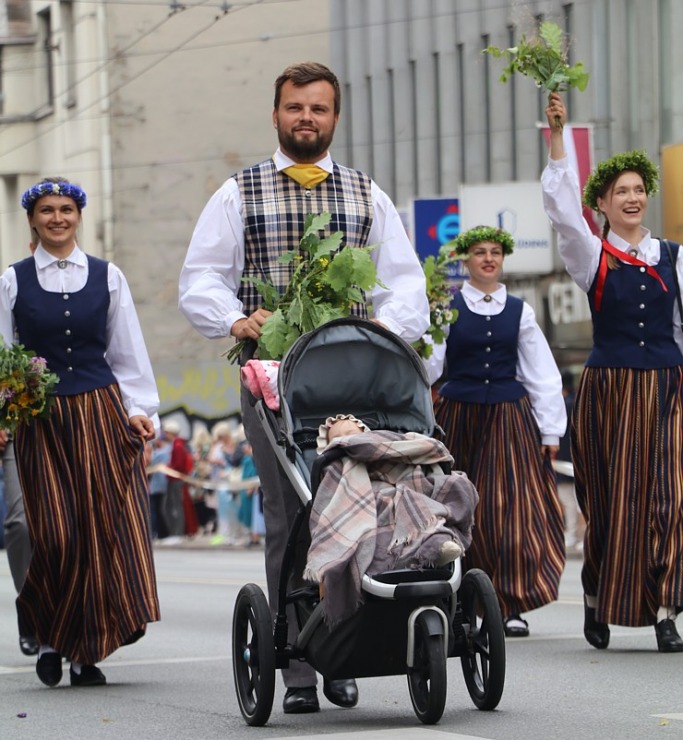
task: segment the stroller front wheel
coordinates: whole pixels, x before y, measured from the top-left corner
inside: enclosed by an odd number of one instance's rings
[[[416,716],[425,724],[435,724],[441,719],[445,706],[447,691],[446,653],[443,634],[432,634],[429,628],[425,614],[420,614],[417,619],[415,625],[415,654],[413,667],[409,668],[407,676],[410,695]]]
[[[247,724],[254,726],[264,726],[268,720],[272,709],[275,686],[275,652],[271,613],[265,596],[260,587],[254,584],[245,584],[238,594],[235,605],[233,618],[232,641],[233,675],[240,710]]]
[[[504,629],[498,599],[490,579],[486,573],[478,569],[472,569],[465,574],[458,593],[461,604],[465,645],[461,657],[462,669],[468,691],[476,707],[482,710],[492,710],[497,706],[503,693],[506,666]]]

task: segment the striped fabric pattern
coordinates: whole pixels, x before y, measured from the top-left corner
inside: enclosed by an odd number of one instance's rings
[[[58,397],[48,420],[38,420],[18,430],[15,444],[29,530],[34,549],[27,579],[17,601],[23,631],[72,660],[87,664],[97,663],[146,628],[146,624],[160,618],[150,537],[148,493],[143,454],[144,442],[131,432],[117,384],[83,394]]]
[[[466,553],[467,568],[482,568],[490,576],[498,596],[503,617],[523,613],[557,600],[559,583],[565,561],[563,517],[557,492],[554,472],[549,458],[542,459],[540,437],[528,397],[515,401],[492,404],[473,404],[449,400],[439,396],[435,402],[436,421],[444,430],[446,444],[454,458],[454,469],[465,471],[476,487],[480,498],[475,514],[475,525],[471,547]]]
[[[683,428],[683,367],[642,370],[624,368],[587,368],[583,372],[577,392],[572,419],[572,451],[577,499],[587,521],[582,578],[585,593],[597,596],[596,616],[598,621],[627,626],[642,626],[655,623],[658,606],[683,607]]]
[[[341,230],[344,234],[343,247],[367,246],[373,214],[370,179],[364,173],[335,164],[333,173],[313,189],[304,188],[283,172],[278,172],[271,159],[235,175],[242,201],[242,215],[245,226],[245,262],[243,277],[270,278],[282,296],[291,278],[294,267],[292,263],[282,264],[277,261],[283,251],[297,248],[304,231],[304,221],[308,214],[331,213],[332,219],[325,231],[326,235]],[[244,312],[248,315],[260,308],[262,299],[251,283],[242,283],[239,292]],[[367,317],[364,307],[355,307],[352,314]]]

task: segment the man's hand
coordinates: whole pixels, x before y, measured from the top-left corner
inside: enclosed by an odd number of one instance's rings
[[[129,423],[134,432],[147,441],[154,439],[155,435],[155,431],[153,422],[149,417],[142,415],[136,415],[129,418]]]
[[[259,309],[252,314],[248,318],[240,319],[234,322],[231,329],[231,333],[237,340],[250,339],[258,340],[261,335],[261,328],[272,314],[272,312],[263,309]]]

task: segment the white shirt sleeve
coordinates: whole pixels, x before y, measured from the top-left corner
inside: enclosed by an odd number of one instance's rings
[[[601,252],[601,241],[590,229],[583,216],[581,200],[581,192],[577,176],[566,158],[559,160],[554,160],[549,158],[541,178],[545,211],[558,235],[558,249],[569,274],[581,289],[588,293],[598,268]]]
[[[210,199],[203,210],[195,227],[181,272],[179,286],[179,308],[193,327],[207,338],[215,339],[229,336],[234,322],[244,316],[242,303],[237,297],[244,268],[244,226],[241,214],[241,199],[236,181],[231,177]]]
[[[10,346],[13,342],[14,336],[14,321],[12,312],[16,298],[16,279],[15,272],[13,267],[9,267],[0,278],[0,337],[6,346]]]
[[[378,278],[386,287],[376,286],[370,296],[374,316],[396,334],[409,342],[417,341],[429,327],[429,304],[426,293],[426,283],[424,274],[415,251],[407,236],[399,215],[390,199],[373,181],[372,194],[374,215],[368,243],[380,245],[370,253],[376,266]]]
[[[105,355],[120,388],[124,407],[129,417],[136,415],[144,415],[152,418],[158,429],[158,419],[159,397],[152,367],[146,348],[139,320],[128,284],[121,270],[111,263],[108,263],[108,285],[110,296],[110,304],[107,317],[107,347]]]
[[[535,314],[530,305],[524,302],[519,331],[518,350],[517,378],[523,385],[529,396],[534,417],[539,427],[544,445],[558,445],[560,437],[564,435],[567,423],[566,409],[562,393],[562,383],[560,374],[547,341],[535,319]]]

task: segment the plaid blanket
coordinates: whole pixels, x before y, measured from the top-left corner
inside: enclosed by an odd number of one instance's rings
[[[446,476],[438,463],[453,460],[447,448],[435,439],[416,433],[399,434],[387,431],[374,431],[335,439],[327,447],[340,446],[346,455],[328,466],[314,499],[310,519],[311,541],[304,578],[316,582],[324,581],[323,609],[326,621],[331,625],[352,615],[362,602],[361,579],[364,573],[370,575],[397,568],[418,568],[434,564],[445,540],[456,540],[465,550],[470,544],[478,493],[464,472],[454,472]]]

